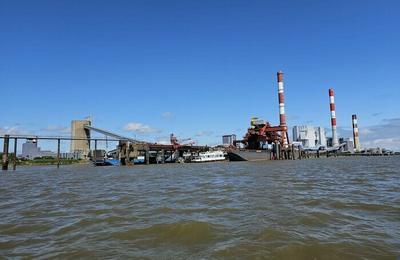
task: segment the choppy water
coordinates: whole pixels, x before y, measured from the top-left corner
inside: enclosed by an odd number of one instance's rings
[[[122,258],[126,257],[175,259],[184,258],[198,259],[225,258],[330,259],[396,259],[400,254],[400,157],[382,158],[334,158],[294,161],[220,163],[123,167],[62,166],[59,171],[53,167],[41,167],[19,168],[16,172],[0,173],[0,257],[15,257],[68,258],[83,257]]]

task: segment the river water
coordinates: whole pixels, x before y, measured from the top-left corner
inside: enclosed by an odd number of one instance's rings
[[[262,259],[266,258],[287,259],[397,259],[400,255],[400,157],[360,157],[356,158],[329,158],[289,161],[247,162],[195,164],[172,164],[128,167],[94,167],[87,165],[62,166],[58,171],[55,167],[21,167],[15,172],[0,172],[0,257],[77,258],[101,258],[198,259]]]

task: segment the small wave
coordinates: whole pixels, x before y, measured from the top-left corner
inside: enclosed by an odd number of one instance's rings
[[[309,200],[305,200],[303,204],[307,206],[317,206],[321,204],[321,200],[315,199],[307,199]]]
[[[213,208],[203,208],[205,207],[197,208],[178,208],[160,207],[162,208],[158,208],[153,211],[152,210],[152,214],[173,214],[171,213],[178,214],[185,214],[189,215],[199,213],[206,213],[211,215],[215,215],[234,212],[239,211],[239,209],[226,207],[221,208],[217,207]]]
[[[62,259],[81,259],[96,258],[96,253],[97,252],[84,249],[81,249],[77,250],[72,250],[68,252],[64,252],[56,253],[51,255],[51,258]],[[47,256],[44,257],[47,258]]]
[[[88,227],[93,225],[97,225],[102,223],[111,224],[120,223],[124,223],[128,222],[131,223],[135,222],[138,218],[133,216],[120,216],[110,215],[112,216],[98,217],[90,217],[84,218],[74,222],[66,224],[55,229],[54,229],[52,233],[56,235],[62,235]]]
[[[166,214],[171,213],[175,211],[173,208],[165,207],[161,207],[159,208],[158,208],[152,211],[152,214]]]
[[[222,249],[215,250],[212,254],[213,258],[220,259],[270,259],[270,250],[263,245],[250,242],[245,242],[239,244],[230,246]],[[292,258],[295,259],[297,258]]]
[[[57,236],[64,235],[76,230],[81,230],[79,229],[83,228],[88,225],[96,223],[97,222],[86,219],[81,219],[83,220],[74,221],[76,222],[66,224],[58,227],[53,230],[52,233]]]
[[[106,214],[112,212],[112,209],[107,209],[103,208],[105,209],[91,209],[84,211],[84,213],[97,216],[97,215]]]
[[[291,239],[290,235],[287,233],[280,230],[271,228],[268,228],[261,231],[261,232],[257,234],[256,239],[259,241],[267,242],[274,241],[286,241]]]
[[[209,213],[217,215],[218,214],[230,213],[237,212],[240,210],[236,208],[231,208],[225,207],[223,208],[212,208],[208,209],[208,211]]]
[[[46,231],[50,229],[51,227],[50,225],[46,224],[31,224],[27,225],[23,224],[17,224],[19,225],[14,225],[5,230],[2,230],[2,235],[14,235],[23,234],[36,233]]]
[[[361,203],[363,202],[355,203],[345,203],[338,201],[336,201],[330,204],[333,208],[342,209],[346,208],[349,209],[355,209],[371,211],[380,211],[389,212],[400,213],[400,208],[398,207],[383,204],[367,203]]]
[[[328,222],[334,218],[332,215],[320,212],[314,212],[312,213],[302,217],[298,220],[299,224],[301,224],[307,226],[320,226],[324,225]]]
[[[216,225],[205,222],[195,221],[191,221],[187,222],[181,222],[166,224],[156,224],[146,228],[138,229],[132,229],[122,232],[113,232],[112,237],[123,240],[137,240],[141,239],[148,240],[155,243],[173,243],[182,244],[188,246],[212,242],[216,237],[218,228]]]
[[[344,203],[340,201],[335,201],[329,204],[334,208],[338,209],[342,209],[347,207],[346,203]]]
[[[138,218],[134,216],[125,217],[121,216],[116,216],[112,215],[114,216],[109,216],[102,219],[100,220],[103,222],[105,222],[109,224],[117,223],[128,222],[133,222],[137,220],[138,220]]]
[[[304,241],[301,243],[296,243],[287,245],[280,247],[273,251],[271,258],[276,259],[357,259],[362,258],[369,259],[386,258],[390,259],[395,256],[390,253],[389,248],[382,248],[378,246],[369,244],[342,242],[330,243],[322,243],[314,241]]]
[[[20,212],[20,215],[24,217],[35,217],[47,215],[48,212],[43,210],[28,210]]]

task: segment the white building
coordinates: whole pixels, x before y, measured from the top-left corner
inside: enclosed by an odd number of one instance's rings
[[[35,139],[27,139],[27,140],[22,146],[22,152],[21,157],[28,159],[33,159],[37,157],[45,157],[43,156],[50,157],[56,157],[56,153],[49,151],[45,150],[41,150],[41,149],[37,144],[37,140]]]
[[[222,137],[223,145],[226,146],[232,146],[234,142],[235,140],[236,142],[236,135],[234,134],[230,134],[232,135],[223,135]]]
[[[304,148],[314,148],[320,146],[322,146],[326,147],[327,143],[325,129],[322,127],[318,127],[306,125],[302,126],[294,126],[293,129],[293,141],[301,142]]]

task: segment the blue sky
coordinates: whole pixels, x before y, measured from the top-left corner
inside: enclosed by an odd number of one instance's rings
[[[274,124],[278,123],[278,110],[276,76],[278,70],[284,70],[286,109],[289,126],[306,124],[326,126],[328,135],[330,121],[328,90],[332,86],[336,93],[337,119],[341,137],[349,137],[353,112],[358,115],[362,146],[383,146],[400,150],[400,93],[399,89],[400,41],[400,3],[396,1],[170,1],[13,1],[1,0],[0,7],[0,84],[3,107],[7,108],[0,118],[0,133],[28,133],[44,135],[68,135],[70,121],[92,115],[95,126],[149,141],[165,141],[172,132],[183,138],[192,137],[202,144],[216,144],[221,142],[221,135],[232,133],[243,136],[252,116],[265,119]]]

